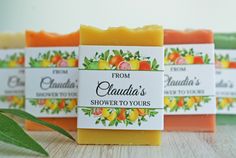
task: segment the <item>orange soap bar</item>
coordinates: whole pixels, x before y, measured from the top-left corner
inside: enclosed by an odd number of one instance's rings
[[[195,131],[210,132],[214,132],[215,130],[216,125],[215,120],[216,122],[216,118],[215,114],[204,114],[184,115],[166,115],[165,113],[164,120],[164,129],[167,131]],[[194,30],[180,31],[168,29],[164,30],[164,43],[165,45],[188,44],[210,44],[214,43],[214,38],[213,33],[209,30]]]
[[[101,45],[112,46],[152,46],[163,47],[163,39],[164,33],[162,27],[154,25],[155,26],[146,26],[141,28],[131,29],[124,27],[120,27],[108,28],[107,30],[103,30],[95,27],[81,25],[80,29],[80,33],[81,37],[80,42],[81,46],[84,45],[96,45],[103,46]],[[93,128],[95,129],[77,128],[77,142],[80,144],[107,144],[130,145],[161,145],[161,130],[139,130],[105,129],[99,129]]]
[[[26,47],[68,47],[79,46],[79,31],[68,34],[62,35],[54,33],[50,33],[42,31],[40,32],[26,31]],[[73,117],[63,117],[57,118],[52,117],[48,118],[44,117],[45,118],[39,118],[42,120],[59,126],[65,129],[65,130],[74,131],[77,129],[77,118]],[[25,127],[27,130],[38,131],[46,131],[51,130],[48,128],[32,122],[30,121],[25,121]]]

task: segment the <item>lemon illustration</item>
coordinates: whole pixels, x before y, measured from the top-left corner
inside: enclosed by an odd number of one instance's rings
[[[13,105],[14,104],[18,104],[19,100],[20,99],[16,96],[14,96],[12,100]]]
[[[116,111],[113,111],[107,118],[110,122],[114,120],[117,116],[117,115]]]
[[[24,98],[20,97],[18,100],[17,106],[18,105],[19,107],[23,107],[24,103]]]
[[[233,98],[227,98],[227,100],[229,104],[233,103],[234,99],[233,101]]]
[[[190,108],[192,108],[193,104],[194,106],[195,101],[194,97],[190,97],[187,102],[187,106]]]
[[[223,98],[225,99],[222,99],[221,104],[220,104],[223,109],[229,105],[228,99],[227,98]]]
[[[110,69],[110,66],[108,62],[104,60],[99,60],[98,63],[98,68],[103,70]]]
[[[164,104],[168,106],[170,105],[170,102],[169,97],[164,97]]]
[[[198,96],[195,96],[194,99],[196,103],[200,103],[202,101],[202,97]]]
[[[9,60],[8,66],[11,68],[17,67],[17,62],[12,60],[10,62]]]
[[[74,99],[72,100],[71,100],[67,107],[67,109],[71,110],[69,111],[73,110],[73,108],[77,105],[77,101],[78,100]]]
[[[51,61],[45,59],[41,61],[41,67],[49,67],[51,63],[49,62]]]
[[[45,102],[45,106],[47,107],[51,107],[52,103],[51,100],[47,99]]]
[[[194,59],[193,55],[187,55],[183,58],[185,58],[187,64],[193,64],[194,63]]]
[[[108,108],[103,108],[102,111],[102,116],[106,118],[110,115]]]
[[[134,110],[130,112],[129,117],[128,117],[131,122],[135,122],[137,119],[139,115],[139,113],[137,109],[134,109]]]
[[[176,99],[174,97],[173,99],[168,105],[168,106],[171,110],[177,103]]]
[[[57,104],[53,103],[55,104],[51,104],[49,108],[52,110],[55,110],[57,108]]]
[[[168,58],[166,56],[164,59],[164,64],[168,64],[169,62]]]
[[[228,60],[222,59],[221,64],[222,68],[228,68],[230,63],[229,62]]]
[[[74,67],[78,65],[78,64],[77,60],[73,58],[68,58],[70,59],[67,59],[68,66],[70,67]]]
[[[133,59],[129,61],[129,63],[131,66],[131,70],[138,70],[139,68],[139,60],[135,59]]]

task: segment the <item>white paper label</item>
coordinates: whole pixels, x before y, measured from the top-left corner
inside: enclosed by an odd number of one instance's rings
[[[163,59],[163,47],[147,47],[125,46],[80,46],[79,60],[81,61],[79,67],[79,82],[78,105],[78,128],[105,129],[143,130],[163,130],[163,73],[164,68]]]
[[[216,86],[217,106],[217,113],[220,114],[236,114],[236,50],[215,50],[216,62]]]
[[[38,117],[75,117],[76,113],[78,85],[78,47],[49,47],[45,48],[26,48],[26,67],[25,71],[26,77],[26,88],[25,92],[26,98],[26,111]]]
[[[184,45],[165,45],[165,64],[164,87],[164,93],[165,97],[164,101],[165,107],[165,114],[170,115],[174,115],[205,114],[216,114],[215,99],[215,76],[214,53],[214,44],[186,44]]]
[[[20,49],[0,49],[0,99],[0,103],[2,108],[10,108],[8,107],[16,108],[20,108],[20,109],[24,107],[24,85],[25,83],[24,78],[25,80],[24,73],[24,50]]]

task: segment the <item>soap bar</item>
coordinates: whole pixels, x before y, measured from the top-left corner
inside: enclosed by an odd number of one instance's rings
[[[215,33],[214,37],[215,43],[215,52],[216,74],[216,85],[217,107],[217,125],[232,125],[236,124],[236,96],[234,92],[235,88],[231,85],[236,85],[236,54],[235,56],[236,48],[236,33]]]
[[[236,33],[216,33],[214,34],[214,38],[215,48],[218,49],[236,49]]]
[[[55,99],[46,98],[42,99],[31,100],[31,103],[36,106],[40,105],[43,107],[44,111],[40,111],[45,114],[45,117],[37,117],[42,120],[59,126],[67,130],[73,131],[76,130],[77,121],[76,117],[59,117],[56,115],[50,115],[50,117],[46,117],[46,110],[52,114],[59,111],[65,110],[69,112],[74,109],[77,103],[77,99]],[[79,47],[79,31],[68,34],[63,35],[55,33],[51,33],[43,31],[38,32],[30,31],[26,31],[26,47],[31,49],[38,48],[42,48],[46,49],[55,48],[65,47],[65,49],[68,47]],[[39,59],[35,59],[32,63],[31,61],[32,67],[50,67],[51,64],[57,67],[76,67],[78,63],[77,57],[69,58],[70,54],[63,54],[63,51],[59,50],[58,52],[54,51],[55,53],[53,56],[49,57],[47,55],[42,57],[44,60]],[[37,124],[30,121],[25,121],[25,129],[30,130],[40,131],[51,130],[48,128]],[[44,58],[48,57],[48,59]]]
[[[0,48],[3,49],[15,49],[20,48],[20,49],[25,47],[25,37],[24,33],[1,33],[0,36]]]
[[[89,75],[90,69],[101,69],[98,71],[94,71],[92,76],[96,76],[100,78],[108,79],[111,76],[107,76],[107,71],[99,71],[113,67],[114,73],[118,70],[151,70],[150,62],[146,61],[140,62],[139,60],[141,51],[136,53],[134,58],[130,51],[123,51],[123,48],[132,49],[137,49],[138,46],[141,49],[156,49],[157,46],[161,50],[159,60],[163,57],[162,47],[163,43],[163,37],[164,35],[162,27],[154,25],[155,26],[145,26],[141,28],[131,29],[124,27],[114,27],[103,30],[95,27],[82,25],[80,28],[80,56],[84,54],[82,53],[83,49],[94,50],[91,48],[103,50],[103,47],[107,48],[104,53],[95,55],[95,58],[89,60],[87,57],[79,57],[86,60],[84,65],[88,71],[84,70],[83,72],[85,75],[81,75],[79,79],[82,87],[82,83],[85,79],[86,75]],[[161,145],[161,129],[157,130],[152,129],[150,130],[141,130],[144,123],[143,120],[153,117],[149,115],[153,109],[143,109],[115,108],[111,109],[105,107],[99,108],[88,108],[84,108],[80,113],[80,104],[83,100],[87,101],[84,96],[83,92],[79,93],[79,106],[78,119],[77,142],[80,144],[108,144],[131,145]],[[89,116],[96,118],[96,126],[94,125],[89,126],[90,122],[88,124],[84,123],[90,119],[93,120]],[[154,122],[153,126],[154,126],[163,121],[162,108],[159,112],[160,120]],[[115,96],[113,102],[110,102],[111,105],[116,106],[116,100],[122,96]],[[127,84],[127,81],[118,80],[117,83],[121,86]],[[141,129],[131,129],[133,124],[137,124],[138,119],[140,127],[135,127]],[[93,90],[92,83],[86,84],[88,90]],[[157,64],[155,60],[151,68],[157,69]],[[146,75],[145,71],[141,72],[136,71],[138,75]],[[163,102],[161,95],[157,97],[152,97],[152,99],[159,98]],[[100,100],[96,100],[95,104],[101,103]],[[152,111],[155,116],[158,115],[157,112]],[[125,127],[121,125],[126,122],[127,123]],[[98,89],[97,95],[101,96]],[[106,126],[106,122],[110,122],[108,126]],[[125,54],[128,55],[127,58],[124,58]],[[154,51],[153,55],[159,52]],[[113,53],[117,54],[111,56],[109,56]],[[79,86],[79,90],[83,89]],[[104,89],[101,86],[100,90]],[[155,90],[159,95],[158,90]],[[106,61],[108,57],[109,61]],[[163,66],[158,65],[163,68],[164,63]],[[90,97],[89,93],[87,97]],[[155,95],[157,93],[151,93]],[[148,60],[149,58],[143,59]],[[159,105],[163,106],[163,104]]]
[[[165,101],[164,99],[165,108],[171,110],[167,113],[165,113],[164,119],[165,125],[164,129],[167,131],[198,131],[211,132],[215,131],[215,101],[214,97],[204,96],[195,96],[192,94],[189,96],[185,94],[185,96],[176,96],[170,97],[168,96],[165,88]],[[199,51],[204,50],[206,54],[208,52],[205,50],[214,50],[213,42],[214,40],[212,31],[206,30],[190,30],[182,31],[166,29],[164,35],[164,41],[165,47],[173,47],[172,53],[165,57],[165,71],[168,64],[176,65],[176,71],[178,64],[183,64],[183,67],[190,65],[188,69],[194,69],[194,64],[198,64],[200,69],[202,68],[200,64],[204,64],[208,63],[208,56],[200,53],[195,52],[194,46]],[[177,89],[185,90],[185,86],[189,89],[185,84],[188,79],[190,79],[194,73],[194,71],[198,74],[203,70],[195,69],[187,75],[189,75],[185,80]],[[202,110],[202,113],[197,111],[202,108],[207,108],[206,106],[212,107],[212,109],[206,109],[211,111],[211,114],[208,114]],[[214,70],[209,73],[213,74],[208,77],[213,79],[209,83],[210,86],[213,82]],[[180,69],[172,74],[178,74],[185,71],[185,67],[184,69]],[[213,54],[211,52],[212,59],[214,59]],[[190,82],[189,87],[191,84],[194,90],[194,87]],[[195,107],[196,112],[193,111]],[[177,76],[180,78],[182,76]],[[212,86],[209,88],[213,88]]]
[[[24,107],[24,50],[25,42],[24,44],[25,38],[24,33],[0,33],[0,77],[1,75],[0,81],[2,85],[0,89],[0,100],[1,108],[12,108],[23,109]],[[17,83],[16,85],[16,81],[18,81]]]

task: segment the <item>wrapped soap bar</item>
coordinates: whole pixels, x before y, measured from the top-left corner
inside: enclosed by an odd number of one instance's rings
[[[222,125],[232,124],[236,124],[236,92],[235,94],[236,77],[236,33],[216,33],[214,38],[215,40],[215,54],[216,76],[216,86],[217,108],[217,124]]]
[[[81,25],[80,32],[79,75],[78,109],[77,142],[80,144],[101,144],[146,145],[160,145],[161,141],[161,131],[163,128],[163,82],[164,58],[162,44],[163,46],[163,29],[159,26],[146,26],[141,28],[131,29],[124,27],[116,27],[103,30],[94,27]]]
[[[215,90],[215,79],[214,54],[213,33],[208,30],[191,30],[187,31],[165,30],[165,39],[164,43],[165,47],[165,61],[164,94],[165,96],[164,101],[165,117],[164,115],[165,126],[165,130],[170,131],[202,131],[211,132],[215,131],[215,115],[216,111]]]
[[[79,32],[74,32],[69,34],[63,35],[58,34],[54,33],[49,33],[42,31],[40,32],[26,31],[26,60],[25,64],[26,68],[26,87],[25,91],[26,97],[26,111],[43,120],[59,126],[67,130],[76,130],[76,121],[77,91],[78,85],[76,76],[78,64],[78,56],[79,36]],[[26,120],[25,125],[26,130],[50,130],[47,128],[42,126]]]
[[[12,108],[23,109],[24,107],[24,74],[24,45],[25,47],[24,41],[25,41],[24,37],[25,37],[23,33],[0,33],[0,84],[0,108]]]

